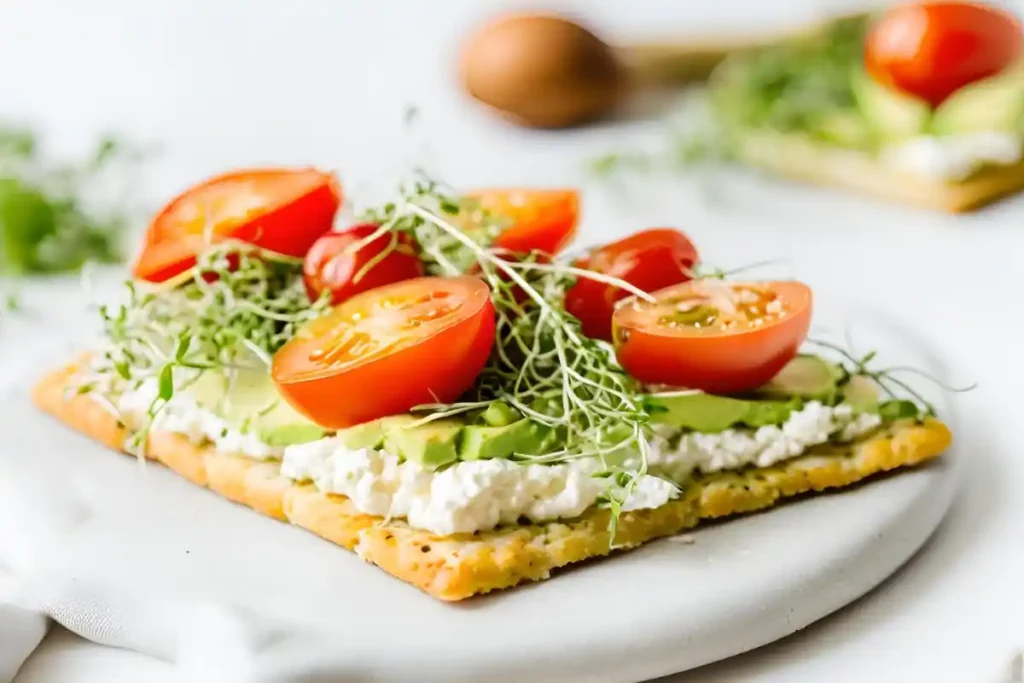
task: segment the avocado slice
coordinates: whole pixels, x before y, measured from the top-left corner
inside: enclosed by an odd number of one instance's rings
[[[314,441],[323,438],[328,433],[323,428],[301,415],[283,399],[278,399],[278,403],[268,412],[257,416],[254,424],[250,422],[251,426],[256,429],[260,439],[269,445],[281,447]]]
[[[911,401],[894,399],[883,402],[878,406],[878,411],[883,420],[892,421],[907,419],[919,419],[922,413],[921,409]]]
[[[510,425],[522,418],[522,415],[516,410],[502,401],[495,401],[489,405],[485,411],[480,416],[483,422],[490,426],[497,427],[502,427]]]
[[[936,109],[930,130],[937,135],[944,135],[991,131],[1024,133],[1024,61],[1016,66],[990,77],[964,87],[954,93]]]
[[[706,433],[717,433],[739,424],[755,427],[784,423],[797,404],[791,401],[750,400],[699,393],[652,395],[646,399],[652,423],[659,424]]]
[[[890,142],[908,139],[926,132],[931,115],[931,109],[926,101],[903,93],[876,81],[863,67],[857,66],[851,73],[851,87],[858,106],[879,139]]]
[[[270,445],[280,447],[317,440],[325,436],[327,432],[291,407],[279,394],[269,374],[256,371],[242,370],[236,372],[232,378],[216,372],[204,372],[192,383],[181,389],[202,407],[218,415],[232,427],[243,432],[255,432],[261,440]]]
[[[315,441],[325,436],[325,431],[317,425],[310,423],[306,424],[300,423],[289,423],[274,427],[263,425],[258,433],[260,440],[273,447],[283,447]]]
[[[836,398],[837,384],[843,375],[841,368],[816,355],[800,355],[789,362],[769,383],[757,390],[758,394],[771,397],[785,397],[830,402]]]
[[[474,460],[496,458],[507,458],[516,453],[536,454],[544,439],[546,430],[524,418],[506,426],[490,426],[472,425],[466,426],[463,430],[459,453],[459,460]]]
[[[815,136],[833,145],[857,149],[869,147],[874,143],[875,133],[870,123],[858,111],[846,111],[838,110],[821,117],[813,125]]]
[[[385,417],[341,430],[336,434],[348,449],[355,450],[366,448],[376,449],[383,445],[385,438],[385,426],[390,418]]]
[[[871,377],[864,375],[853,375],[841,386],[841,393],[843,401],[858,409],[865,410],[877,410],[880,400],[880,392],[878,384]]]
[[[420,418],[410,415],[397,415],[385,419],[384,429],[384,448],[389,452],[402,458],[416,462],[427,469],[436,469],[457,460],[459,443],[464,426],[462,422],[452,419],[440,419],[435,421],[419,424]]]

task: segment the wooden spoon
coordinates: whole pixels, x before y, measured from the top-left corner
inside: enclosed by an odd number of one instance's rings
[[[460,60],[462,86],[471,96],[519,125],[541,128],[560,128],[577,125],[602,117],[634,95],[653,88],[678,87],[690,82],[704,80],[725,57],[733,53],[760,48],[778,41],[815,34],[824,24],[816,23],[778,34],[736,35],[696,40],[611,46],[583,25],[558,16],[538,14],[521,14],[504,18],[485,26],[464,44]]]

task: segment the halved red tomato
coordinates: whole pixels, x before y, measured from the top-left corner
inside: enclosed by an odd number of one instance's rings
[[[865,42],[865,66],[877,80],[928,101],[932,106],[937,106],[955,91],[971,83],[998,73],[1020,56],[1022,43],[1022,27],[1017,17],[999,7],[973,2],[910,2],[889,9],[870,30]]]
[[[477,277],[463,276],[454,278],[428,277],[406,280],[358,294],[302,328],[273,358],[272,377],[280,392],[295,409],[324,428],[339,429],[389,415],[402,413],[419,404],[453,401],[472,386],[492,351],[495,333],[495,312],[487,285]]]
[[[217,176],[187,190],[167,204],[150,223],[142,251],[132,268],[134,277],[153,282],[162,282],[183,272],[195,264],[196,256],[213,240],[234,238],[280,254],[302,258],[317,238],[329,230],[342,200],[341,188],[335,176],[315,169],[260,168],[234,171]]]
[[[656,291],[653,303],[631,298],[620,304],[613,317],[613,339],[618,360],[626,371],[642,382],[703,390],[710,393],[731,394],[752,390],[764,385],[796,355],[809,330],[812,306],[812,292],[806,285],[793,281],[739,283],[716,280],[697,280]]]
[[[692,279],[691,271],[699,258],[696,248],[687,236],[680,231],[668,228],[656,228],[638,232],[621,240],[604,245],[576,263],[578,267],[623,280],[646,292],[651,292]],[[565,297],[565,309],[580,321],[583,333],[589,337],[610,341],[612,318],[616,303],[630,294],[624,289],[580,276],[575,285],[568,290]]]
[[[575,190],[557,189],[550,190],[530,189],[492,189],[467,193],[467,197],[479,201],[482,208],[495,214],[509,219],[513,223],[499,235],[494,246],[519,253],[538,251],[553,256],[570,244],[575,236],[579,219],[579,194]]]
[[[388,233],[380,236],[353,252],[349,252],[351,247],[372,236],[380,226],[372,223],[354,225],[339,232],[330,232],[319,237],[306,254],[304,261],[304,280],[310,300],[314,301],[325,291],[330,291],[332,303],[337,304],[361,292],[395,282],[424,276],[424,265],[417,254],[415,241],[406,233]]]

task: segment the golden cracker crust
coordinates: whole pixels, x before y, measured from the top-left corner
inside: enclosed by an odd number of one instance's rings
[[[942,182],[892,169],[863,152],[826,147],[792,134],[750,132],[745,134],[737,147],[739,159],[746,164],[792,180],[849,190],[882,199],[950,213],[963,213],[979,208],[1024,188],[1024,160],[1014,165],[987,167],[961,182]]]
[[[313,485],[295,483],[280,475],[278,463],[260,462],[195,445],[176,433],[151,433],[146,454],[194,482],[277,519],[287,521],[357,553],[364,559],[440,600],[453,601],[531,581],[547,579],[555,568],[609,554],[608,511],[595,509],[575,520],[443,537],[359,512],[347,497],[319,492]],[[692,528],[704,520],[764,509],[786,497],[849,485],[879,473],[924,462],[941,454],[951,444],[952,434],[943,422],[932,419],[920,424],[910,422],[894,425],[864,440],[845,446],[827,445],[776,466],[706,476],[688,488],[684,496],[658,509],[626,512],[620,517],[618,545],[627,548]],[[120,451],[126,434],[115,418],[87,396],[65,396],[65,388],[76,370],[72,365],[44,377],[32,391],[35,405],[88,436]]]

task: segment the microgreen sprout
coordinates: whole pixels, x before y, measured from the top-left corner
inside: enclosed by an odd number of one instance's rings
[[[311,304],[302,283],[301,262],[236,242],[222,242],[201,253],[188,281],[173,289],[126,283],[127,300],[116,306],[99,307],[108,344],[104,351],[93,359],[91,376],[83,390],[115,396],[118,385],[140,386],[145,382],[155,382],[157,390],[139,429],[133,433],[130,445],[141,451],[150,425],[176,392],[196,380],[202,371],[216,368],[230,380],[241,370],[269,371],[272,354],[294,335],[301,324],[322,314],[329,302],[323,298]]]
[[[852,374],[866,376],[873,380],[893,399],[898,400],[908,396],[922,408],[925,416],[935,416],[936,410],[933,404],[925,398],[915,389],[896,375],[903,373],[913,374],[926,379],[944,391],[955,393],[961,393],[973,390],[978,385],[974,384],[964,387],[952,387],[930,374],[919,369],[907,366],[894,366],[886,368],[876,369],[870,366],[877,356],[877,351],[870,351],[861,356],[855,355],[847,349],[831,342],[808,338],[807,343],[830,350],[838,354],[852,366]]]
[[[786,259],[768,259],[729,269],[726,269],[702,263],[695,266],[690,274],[695,279],[715,279],[726,280],[738,275],[762,268],[766,267],[782,265],[792,269],[793,265],[792,262]]]
[[[645,292],[622,280],[556,262],[541,262],[537,254],[512,256],[490,245],[503,225],[474,203],[449,197],[434,183],[420,180],[403,192],[402,199],[366,216],[382,225],[376,234],[367,237],[367,243],[388,231],[409,233],[419,243],[431,274],[456,275],[473,271],[489,284],[496,313],[496,343],[490,359],[470,393],[457,403],[418,406],[415,410],[427,421],[478,411],[499,400],[533,422],[546,445],[533,453],[515,453],[512,458],[523,462],[555,464],[579,458],[598,457],[604,470],[611,473],[604,502],[610,511],[610,532],[614,546],[621,511],[641,478],[646,475],[649,449],[645,434],[647,416],[639,390],[616,362],[613,348],[608,343],[583,336],[579,321],[567,312],[562,303],[564,292],[576,278],[586,277],[621,288],[642,299],[652,298]],[[625,453],[639,454],[634,467],[621,464]]]

